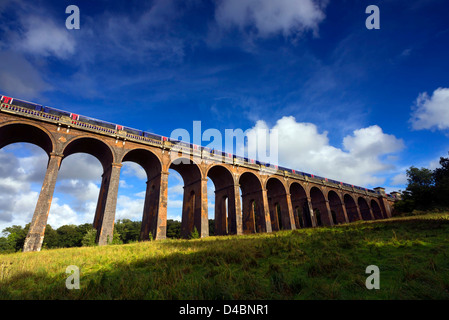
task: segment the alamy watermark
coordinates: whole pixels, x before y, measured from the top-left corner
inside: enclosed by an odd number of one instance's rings
[[[378,6],[374,5],[368,5],[365,11],[366,14],[370,14],[365,21],[365,25],[368,30],[376,29],[380,29],[380,11]],[[71,30],[76,29],[80,29],[80,11],[78,6],[74,5],[69,5],[66,9],[65,13],[70,15],[66,18],[66,22],[65,24],[67,29]]]
[[[66,268],[66,274],[70,274],[67,278],[65,284],[66,284],[66,288],[70,290],[75,289],[80,289],[80,271],[78,266],[74,265],[71,265]]]
[[[375,289],[380,289],[380,271],[378,266],[374,265],[370,265],[366,267],[365,273],[371,275],[366,278],[365,284],[366,288],[370,290]]]
[[[366,8],[365,12],[366,14],[370,14],[367,18],[365,22],[365,25],[368,30],[376,29],[380,29],[380,11],[378,6],[374,5],[370,5]]]
[[[68,5],[66,9],[66,14],[70,14],[66,19],[65,26],[66,24],[66,28],[70,30],[75,29],[80,29],[80,11],[78,6],[74,5]]]

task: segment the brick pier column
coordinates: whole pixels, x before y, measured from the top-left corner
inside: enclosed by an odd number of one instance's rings
[[[355,202],[355,208],[356,208],[359,220],[363,220],[361,213],[360,208],[357,202]]]
[[[384,196],[383,196],[379,198],[380,201],[383,218],[390,218],[392,217],[391,212],[391,208],[387,200]]]
[[[295,217],[294,213],[291,199],[291,195],[289,193],[285,195],[287,196],[286,197],[288,212],[290,224],[289,229],[292,230],[296,229],[296,224]]]
[[[328,220],[330,224],[330,226],[332,226],[337,223],[335,222],[337,221],[333,221],[333,220],[330,207],[329,200],[325,199],[325,206],[327,214]]]
[[[242,221],[240,213],[241,212],[240,205],[239,189],[234,186],[236,185],[231,185],[215,191],[215,235],[241,234],[242,230]],[[226,204],[226,198],[227,200],[227,207]],[[240,233],[238,232],[240,227]]]
[[[313,209],[312,202],[310,197],[307,197],[307,205],[309,209],[309,214],[312,226],[313,227],[317,227],[317,223],[315,215]]]
[[[201,238],[208,237],[209,235],[209,227],[208,212],[207,189],[207,178],[202,178],[201,181],[201,192],[200,207],[196,214],[198,218],[196,219],[198,224],[199,228],[197,227]]]
[[[374,214],[372,209],[369,203],[368,204],[369,210],[370,212],[371,220],[375,220]]]
[[[183,209],[182,213],[181,234],[182,238],[189,238],[195,227],[201,237],[206,237],[209,235],[207,197],[207,179],[201,179],[184,186]]]
[[[113,233],[117,200],[118,189],[122,164],[116,163],[112,163],[110,167],[106,169],[102,176],[102,182],[93,226],[97,231],[97,239],[98,245],[106,245],[112,241],[113,237]]]
[[[56,182],[58,173],[63,156],[55,153],[51,153],[42,187],[39,196],[38,200],[31,223],[29,231],[25,240],[23,250],[24,252],[33,251],[40,251],[42,246],[49,212]]]
[[[349,223],[349,221],[346,208],[344,202],[342,202],[341,204],[343,215],[344,213],[345,222],[348,223]]]
[[[238,235],[242,235],[243,233],[242,211],[242,207],[240,195],[240,186],[236,183],[233,188],[234,188],[234,197],[230,198],[229,199],[228,203],[233,202],[233,210],[230,211],[231,217],[231,222],[234,218],[235,219],[235,234]],[[234,233],[233,226],[234,222],[231,223],[231,233]],[[231,210],[231,205],[230,208]]]
[[[148,240],[150,232],[154,240],[159,240],[166,239],[167,219],[167,206],[168,172],[161,172],[161,174],[147,181],[146,193],[141,227],[140,240]]]
[[[264,219],[260,222],[265,225],[262,225],[261,232],[265,232],[269,233],[272,232],[272,227],[270,215],[268,199],[267,193],[267,189],[262,189],[262,201],[260,210],[261,209],[262,210]]]

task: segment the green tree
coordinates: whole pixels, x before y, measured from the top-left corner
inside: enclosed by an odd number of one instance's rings
[[[215,221],[214,219],[210,219],[208,220],[209,228],[209,234],[210,236],[214,236],[215,234]]]
[[[95,246],[96,244],[96,242],[97,230],[91,227],[91,228],[87,230],[83,237],[81,242],[82,244],[82,246]]]
[[[191,233],[189,237],[191,239],[199,239],[200,237],[199,233],[196,227],[194,227],[194,229]]]
[[[407,177],[408,185],[404,194],[407,201],[407,198],[412,199],[414,207],[418,209],[424,210],[432,208],[434,206],[435,196],[435,181],[433,171],[429,169],[425,168],[417,168],[413,166],[407,170]]]
[[[178,239],[182,236],[180,236],[181,232],[181,222],[174,220],[168,219],[167,222],[167,238]]]
[[[0,237],[0,253],[8,253],[13,252],[15,251],[13,247],[11,246],[6,237]]]
[[[81,243],[83,236],[77,229],[77,225],[63,225],[56,230],[58,234],[58,241],[59,247],[76,247],[81,245]]]
[[[43,248],[56,248],[61,247],[59,241],[59,236],[57,231],[53,229],[50,225],[47,225],[45,231],[44,239],[43,244]]]
[[[29,228],[29,224],[27,224],[24,229],[22,226],[14,225],[10,227],[5,228],[2,232],[2,233],[6,239],[7,247],[11,249],[9,250],[16,251],[21,251],[23,248],[26,236],[28,232]]]
[[[116,230],[120,235],[120,239],[121,239],[123,243],[127,243],[134,242],[139,240],[141,227],[141,222],[139,221],[132,221],[129,219],[121,219],[123,220],[118,220],[115,224],[114,230]]]
[[[438,206],[445,207],[449,207],[449,158],[440,157],[439,163],[441,167],[436,168],[433,173],[434,177],[435,187],[435,196]]]
[[[123,244],[120,233],[116,230],[114,230],[112,240],[111,240],[108,235],[107,243],[108,241],[108,244]]]

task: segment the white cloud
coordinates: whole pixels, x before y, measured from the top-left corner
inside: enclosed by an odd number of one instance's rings
[[[0,231],[7,227],[15,224],[23,226],[31,222],[46,170],[48,158],[44,151],[33,145],[20,143],[9,145],[0,151],[0,198]],[[91,156],[84,154],[74,154],[63,161],[59,174],[49,214],[48,223],[56,228],[65,224],[79,224],[93,221],[99,192],[99,185],[101,181],[102,167],[98,160]]]
[[[65,16],[55,17],[44,8],[31,2],[17,1],[9,1],[4,6],[0,6],[0,12],[5,16],[13,15],[18,19],[10,21],[6,20],[0,27],[0,31],[4,32],[5,41],[0,46],[3,49],[8,48],[22,53],[46,57],[55,57],[61,59],[66,59],[74,54],[76,45],[73,35],[65,26],[65,20],[59,19]]]
[[[406,185],[407,183],[407,177],[406,173],[400,173],[396,175],[391,179],[391,181],[390,185],[395,186],[399,186]]]
[[[30,222],[32,218],[39,193],[35,191],[26,191],[22,190],[19,192],[6,194],[2,193],[0,196],[0,231],[9,226],[14,225],[24,225]]]
[[[133,177],[137,177],[138,179],[145,180],[147,179],[147,175],[144,169],[138,164],[134,162],[124,162],[123,165],[122,169],[123,175]]]
[[[74,180],[62,180],[56,188],[57,191],[63,193],[67,194],[76,198],[76,200],[81,202],[96,201],[98,198],[100,187],[91,181],[86,181],[78,180],[72,179]]]
[[[68,204],[59,204],[59,198],[53,197],[52,203],[47,222],[50,225],[55,229],[63,225],[67,225],[71,224],[78,225],[86,222],[82,217],[82,216],[77,214]],[[92,223],[93,218],[88,221]]]
[[[354,131],[354,135],[345,137],[343,141],[344,146],[353,156],[362,157],[368,155],[376,155],[393,153],[403,148],[403,141],[398,139],[394,136],[383,133],[381,128],[376,125],[367,128],[359,129]]]
[[[124,195],[120,195],[117,200],[116,220],[121,219],[128,219],[136,221],[140,221],[142,218],[144,203],[144,199],[134,199],[130,197]]]
[[[325,17],[323,10],[326,4],[324,1],[304,0],[222,0],[218,2],[215,13],[215,18],[218,25],[225,28],[235,26],[242,30],[246,28],[251,27],[255,29],[258,36],[265,37],[280,33],[286,36],[297,34],[307,30],[311,30],[317,32],[319,23],[323,21]]]
[[[101,181],[101,177],[103,173],[103,168],[99,160],[93,156],[89,154],[81,153],[77,153],[67,157],[63,159],[60,170],[58,174],[58,180],[92,180]]]
[[[10,51],[0,52],[0,87],[4,93],[13,96],[19,96],[25,99],[30,99],[37,98],[41,92],[52,90],[52,86],[47,83],[42,77],[38,69],[25,59],[22,54]]]
[[[430,97],[426,92],[420,93],[417,99],[415,108],[410,119],[413,129],[417,130],[428,129],[435,129],[444,130],[449,128],[449,88],[437,88]]]
[[[122,188],[126,189],[133,188],[133,185],[129,185],[126,181],[127,180],[121,179],[119,182],[119,187]]]
[[[375,125],[357,130],[343,139],[343,149],[330,145],[327,132],[320,133],[316,125],[311,123],[302,123],[296,122],[295,118],[290,116],[279,119],[273,127],[269,128],[264,121],[257,122],[256,126],[249,130],[250,132],[258,129],[277,130],[278,136],[278,150],[279,164],[297,170],[302,171],[332,179],[362,186],[372,186],[384,183],[385,179],[379,176],[394,168],[392,163],[383,158],[389,154],[398,152],[404,148],[404,142],[392,135],[385,134],[379,126]]]
[[[65,24],[56,25],[56,23],[49,19],[47,15],[41,17],[34,16],[23,18],[22,21],[25,31],[22,36],[17,42],[18,47],[23,51],[29,53],[36,54],[47,57],[52,56],[62,59],[65,59],[71,56],[75,51],[75,41],[70,34],[70,31],[65,28]]]
[[[437,169],[435,168],[439,168],[441,167],[440,162],[440,157],[436,158],[438,159],[431,160],[428,166],[428,169],[433,170]]]

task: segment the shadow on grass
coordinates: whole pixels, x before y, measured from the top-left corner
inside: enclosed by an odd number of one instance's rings
[[[177,241],[170,240],[153,243],[161,254],[154,256],[144,256],[129,260],[125,254],[116,260],[110,260],[104,265],[92,267],[93,262],[86,260],[80,267],[80,289],[68,290],[65,285],[68,274],[63,271],[49,275],[42,268],[35,272],[11,272],[12,276],[0,282],[0,299],[133,299],[195,300],[238,299],[242,300],[267,299],[449,299],[449,242],[447,238],[449,230],[449,219],[424,219],[414,218],[405,220],[379,221],[323,228],[297,230],[247,236],[214,237],[209,239]],[[381,290],[368,290],[365,286],[365,267],[372,264],[378,265],[381,271]],[[132,252],[133,245],[126,245],[127,252]],[[115,246],[117,250],[126,247]]]

